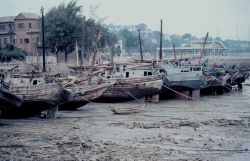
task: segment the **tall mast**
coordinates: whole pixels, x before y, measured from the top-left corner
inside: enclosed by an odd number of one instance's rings
[[[81,37],[82,35],[81,39],[82,37],[81,44],[81,58],[80,63],[81,71],[83,71],[83,63],[84,59],[83,55],[84,49],[84,22],[83,20],[82,29],[82,33]]]
[[[248,52],[250,52],[250,26],[248,26]]]
[[[141,39],[140,30],[138,30],[139,36],[139,40],[140,48],[141,62],[142,64],[143,60],[143,55],[142,50]]]
[[[237,48],[236,52],[237,54],[235,55],[238,55],[239,50],[238,52],[239,48],[238,50],[238,25],[237,23],[236,30],[237,30],[236,33],[237,31],[236,35],[237,39],[236,48]]]
[[[42,46],[43,60],[43,72],[46,72],[45,61],[45,43],[44,28],[44,9],[42,6],[41,10],[42,16]]]
[[[160,29],[160,49],[159,58],[161,62],[162,60],[162,20],[159,21],[161,22]]]
[[[205,47],[209,33],[207,32],[203,46],[203,48],[200,56],[199,63],[200,65],[202,57],[205,52]]]
[[[91,69],[89,73],[89,79],[88,83],[90,86],[91,82],[91,78],[92,76],[91,75],[94,69],[95,58],[98,51],[98,44],[99,34],[99,30],[96,31],[96,36],[95,49],[92,59],[91,65]]]
[[[174,59],[176,62],[176,53],[175,48],[175,44],[173,44],[173,49],[174,55]]]
[[[79,66],[79,56],[78,49],[77,40],[75,43],[75,50],[77,62],[77,66]]]
[[[110,62],[112,66],[114,64],[113,61],[114,49],[115,51],[114,46],[114,42],[112,42],[112,44],[110,54]]]

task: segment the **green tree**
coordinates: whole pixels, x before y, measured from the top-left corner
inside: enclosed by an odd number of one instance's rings
[[[65,53],[65,60],[67,63],[67,55],[74,50],[74,44],[76,40],[76,35],[80,34],[79,32],[81,31],[83,20],[84,22],[84,17],[82,17],[81,12],[82,7],[77,5],[75,0],[73,0],[66,5],[63,3],[58,6],[59,7],[54,7],[48,11],[46,15],[45,16],[45,32],[46,44],[53,52],[56,48],[57,51],[61,51]]]
[[[127,52],[138,52],[139,45],[138,32],[132,32],[127,29],[123,29],[125,30],[121,30],[119,34],[120,34],[124,43],[125,48]]]
[[[96,37],[96,31],[99,30],[101,36],[98,42],[98,48],[103,49],[117,41],[117,37],[113,34],[109,33],[108,29],[104,28],[101,24],[96,23],[92,18],[86,19],[81,13],[82,6],[77,6],[77,0],[73,0],[66,5],[63,3],[58,6],[51,9],[49,11],[45,16],[45,21],[46,45],[52,52],[56,52],[60,51],[65,53],[65,61],[67,61],[67,55],[75,49],[75,42],[77,41],[83,49],[85,55],[87,53],[91,54],[94,50],[94,45]]]

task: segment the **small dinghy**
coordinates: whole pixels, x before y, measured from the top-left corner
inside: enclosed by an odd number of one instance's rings
[[[124,107],[114,108],[116,107],[110,107],[110,109],[114,114],[118,114],[122,115],[123,113],[123,115],[128,114],[137,113],[141,111],[142,111],[145,106],[145,104],[137,105],[133,107],[129,105],[131,105],[130,103],[128,106]]]

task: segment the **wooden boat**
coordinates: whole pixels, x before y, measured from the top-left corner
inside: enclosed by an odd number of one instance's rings
[[[60,84],[56,83],[47,83],[44,78],[33,78],[32,79],[26,78],[7,78],[1,81],[0,90],[0,101],[1,105],[0,109],[2,112],[2,117],[25,117],[34,115],[38,114],[42,111],[57,107],[61,103],[68,100],[70,93],[63,88]]]
[[[116,67],[116,71],[110,75],[106,73],[107,75],[103,76],[115,82],[113,86],[104,92],[102,96],[97,99],[100,102],[117,102],[131,100],[138,99],[144,97],[155,95],[159,94],[162,88],[163,82],[163,78],[164,74],[154,73],[154,71],[150,70],[136,70],[129,68],[129,65],[122,65],[120,69],[120,67]]]
[[[64,85],[64,87],[67,91],[71,93],[71,98],[70,100],[59,105],[59,110],[75,110],[93,101],[102,95],[104,91],[105,91],[114,84],[111,82],[103,82],[105,83],[98,81],[97,83],[93,83],[93,81],[89,86],[86,78],[82,80],[84,81],[76,81],[76,83],[72,84]]]
[[[224,65],[223,67],[226,73],[230,74],[230,78],[227,81],[228,84],[232,86],[237,85],[239,85],[245,82],[245,80],[249,77],[249,73],[248,71],[243,69],[238,65],[228,66],[230,65]]]
[[[91,66],[82,66],[84,67],[79,66],[75,65],[77,66],[72,66],[68,65],[67,67],[70,69],[74,70],[75,71],[80,71],[84,70],[85,71],[89,71],[91,68]],[[113,66],[112,66],[108,64],[106,65],[98,65],[94,67],[93,71],[97,71],[101,69],[105,69],[109,70],[113,69]]]
[[[134,106],[135,107],[130,106],[130,103],[129,105],[118,108],[112,107],[114,106],[110,107],[109,107],[111,111],[115,114],[123,115],[128,114],[137,113],[143,110],[145,106],[145,104]]]
[[[206,87],[201,89],[201,93],[204,94],[208,94],[216,92],[216,93],[221,94],[223,93],[223,90],[224,88],[227,84],[228,79],[230,78],[230,74],[227,74],[224,69],[218,68],[211,68],[205,67],[207,68],[204,68],[203,72],[207,79],[207,83]]]

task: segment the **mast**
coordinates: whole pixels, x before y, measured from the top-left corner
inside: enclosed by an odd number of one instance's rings
[[[96,36],[95,49],[92,59],[90,72],[89,73],[89,79],[88,83],[90,86],[91,82],[91,78],[92,76],[91,75],[94,69],[95,58],[97,53],[98,44],[99,34],[99,30],[96,31]]]
[[[115,51],[114,46],[114,42],[113,42],[111,47],[110,56],[110,62],[112,66],[114,64],[113,61],[114,49]]]
[[[174,59],[176,62],[176,55],[175,48],[175,44],[173,44],[173,49],[174,55]]]
[[[237,56],[239,51],[238,42],[238,24],[237,24],[236,28],[237,32],[236,30],[237,34],[236,32],[237,39],[237,43],[236,45],[237,51],[236,49],[236,54]]]
[[[45,43],[44,28],[44,9],[42,6],[41,10],[42,16],[42,46],[43,60],[43,72],[46,72],[45,61]]]
[[[159,21],[161,22],[160,29],[160,49],[159,58],[161,62],[162,60],[162,20]]]
[[[81,70],[83,73],[83,63],[84,59],[83,55],[84,49],[84,22],[83,20],[82,29],[82,33],[81,37],[82,35],[81,40],[82,38],[81,43],[81,57],[80,64]]]
[[[205,53],[205,47],[209,33],[207,32],[203,46],[203,48],[200,56],[199,63],[200,65],[201,62],[201,58],[202,60],[203,53]]]
[[[139,40],[140,48],[141,62],[142,64],[143,60],[143,56],[142,49],[141,39],[140,30],[138,30],[139,36]]]
[[[248,52],[250,52],[250,26],[248,26]]]
[[[78,49],[77,40],[75,43],[75,49],[77,62],[77,66],[79,66],[79,56]]]

